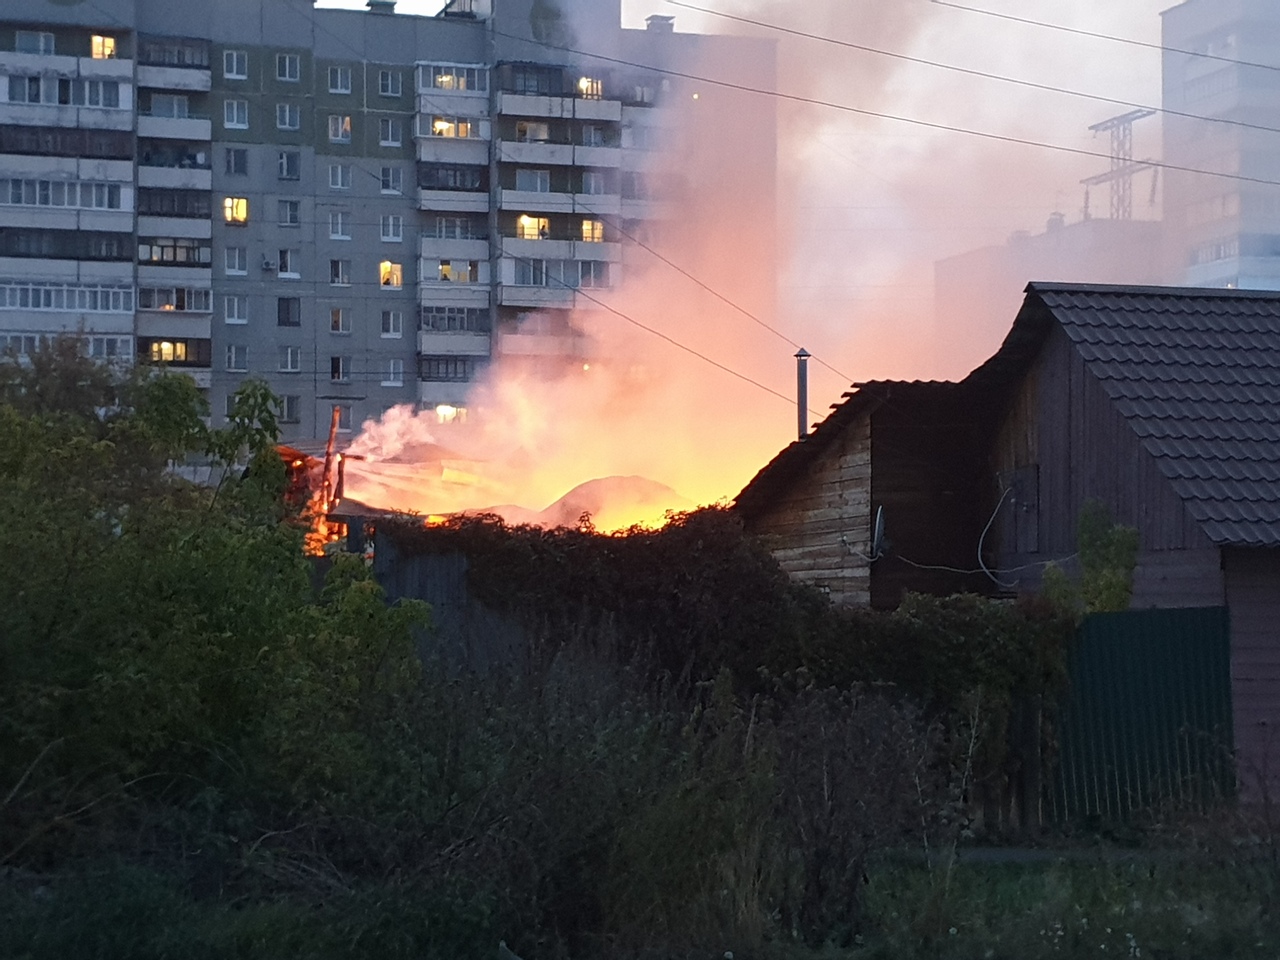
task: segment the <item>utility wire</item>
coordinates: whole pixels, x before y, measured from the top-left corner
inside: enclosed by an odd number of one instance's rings
[[[1097,32],[969,6],[945,0],[929,0],[934,4],[981,15],[1040,27],[1097,39],[1101,39],[1148,49],[1221,62],[1234,65],[1250,67],[1272,71],[1280,71],[1280,66],[1228,57],[1207,52],[1191,50]]]
[[[1088,93],[1082,91],[959,66],[885,50],[728,13],[677,0],[666,0],[670,5],[781,33],[912,63],[977,77],[1127,108],[1148,110],[1166,115],[1280,134],[1280,128],[1222,117],[1208,116]]]

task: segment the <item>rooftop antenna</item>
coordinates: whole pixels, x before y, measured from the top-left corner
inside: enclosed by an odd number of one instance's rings
[[[811,355],[802,346],[795,355],[797,363],[797,397],[798,437],[801,441],[808,436],[808,428],[807,424],[808,414],[807,389],[808,391],[807,362]]]
[[[1090,126],[1090,130],[1095,133],[1106,132],[1110,133],[1110,168],[1108,172],[1080,180],[1085,187],[1084,220],[1090,219],[1089,200],[1089,187],[1106,183],[1110,184],[1110,218],[1114,220],[1132,220],[1132,177],[1137,173],[1154,166],[1151,161],[1134,162],[1132,150],[1132,127],[1135,122],[1154,114],[1155,110],[1147,108],[1140,108]]]

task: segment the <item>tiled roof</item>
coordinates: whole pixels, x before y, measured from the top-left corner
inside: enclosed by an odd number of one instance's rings
[[[1038,298],[1057,321],[1182,500],[1209,537],[1219,545],[1280,546],[1280,293],[1176,288],[1130,287],[1034,283],[1028,287],[1028,305]]]

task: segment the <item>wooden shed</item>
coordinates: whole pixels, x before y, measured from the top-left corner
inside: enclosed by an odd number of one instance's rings
[[[1091,499],[1105,503],[1115,520],[1139,530],[1139,553],[1132,602],[1133,609],[1226,608],[1229,618],[1232,713],[1242,782],[1260,774],[1280,782],[1280,293],[1177,288],[1032,283],[1007,339],[995,355],[960,383],[874,383],[857,388],[809,438],[787,447],[736,499],[747,528],[763,537],[790,573],[827,588],[836,601],[892,606],[904,589],[940,593],[960,588],[1010,594],[1037,588],[1047,561],[1072,566],[1080,508]],[[872,526],[883,505],[885,543],[872,549]]]

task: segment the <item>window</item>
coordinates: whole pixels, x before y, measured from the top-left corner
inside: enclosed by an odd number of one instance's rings
[[[133,288],[97,284],[66,283],[19,280],[2,280],[0,284],[0,310],[73,310],[83,312],[132,313],[134,308]]]
[[[379,70],[379,92],[381,96],[396,97],[402,96],[402,76],[398,71],[388,70]]]
[[[403,185],[403,172],[399,167],[383,166],[380,172],[381,193],[401,193]]]
[[[114,37],[102,35],[91,35],[91,59],[114,59],[116,56],[116,41]]]
[[[578,82],[577,87],[579,95],[585,99],[601,99],[603,95],[603,88],[602,81],[596,78],[582,77]]]
[[[350,115],[328,115],[328,133],[330,142],[339,143],[351,143],[351,119]]]
[[[548,142],[550,138],[550,129],[548,123],[541,121],[528,121],[523,120],[517,121],[516,130],[516,141],[521,142]]]
[[[330,66],[328,70],[328,88],[330,93],[349,94],[352,89],[352,75],[351,68],[347,66]]]
[[[520,191],[544,193],[550,192],[550,171],[546,169],[516,169],[516,190]]]
[[[403,337],[403,315],[401,311],[384,310],[381,314],[381,339],[397,339]]]
[[[300,201],[294,200],[278,200],[278,225],[291,227],[300,225]]]
[[[515,94],[546,95],[552,93],[553,70],[546,68],[539,68],[534,66],[516,67],[512,77],[512,83]]]
[[[606,192],[606,184],[605,173],[598,171],[587,171],[582,174],[582,193],[585,195],[604,195]]]
[[[210,69],[209,48],[207,42],[189,38],[172,38],[145,37],[139,39],[137,59],[140,65],[191,67],[205,69]]]
[[[226,197],[224,201],[224,221],[230,224],[243,224],[247,222],[248,216],[248,199],[243,197]]]
[[[148,359],[153,363],[165,363],[174,362],[183,363],[188,360],[188,350],[186,341],[153,340],[149,342]]]
[[[149,115],[153,117],[181,118],[189,118],[189,98],[185,95],[152,93],[150,97],[150,106]]]
[[[337,286],[348,286],[351,282],[350,278],[351,274],[351,261],[344,259],[332,259],[330,262],[330,284]]]
[[[521,258],[515,262],[515,284],[522,286],[547,286],[546,262],[544,260]]]
[[[57,82],[57,103],[67,105],[118,108],[120,104],[119,99],[119,83],[115,81],[59,78]]]
[[[380,146],[399,146],[402,142],[402,124],[399,118],[381,118],[379,122],[379,130]]]
[[[605,261],[580,261],[579,266],[579,286],[590,288],[601,288],[609,286],[609,264]]]
[[[226,148],[224,153],[226,175],[239,176],[248,175],[247,148]]]
[[[595,219],[584,219],[582,222],[582,240],[585,242],[603,242],[604,238],[604,226],[603,221]]]
[[[137,192],[137,212],[141,215],[208,219],[212,212],[212,202],[208,192],[196,190],[153,188],[142,187]],[[61,198],[54,196],[55,203]],[[74,188],[75,184],[65,185]]]
[[[247,249],[243,247],[227,247],[224,251],[224,273],[228,276],[240,276],[247,275]]]
[[[422,356],[420,364],[420,372],[422,380],[431,381],[462,382],[472,380],[475,370],[475,362],[472,358],[447,356]]]
[[[300,277],[301,260],[300,253],[297,249],[278,249],[278,277],[295,279]]]
[[[333,408],[338,414],[338,430],[342,432],[349,432],[352,428],[352,406],[349,404],[335,404]]]
[[[282,180],[300,180],[300,151],[279,151],[278,156],[278,178]]]
[[[225,79],[246,79],[248,75],[247,66],[247,51],[239,50],[225,50],[223,54],[223,73]]]
[[[351,377],[351,358],[347,356],[331,356],[330,361],[330,379],[334,382],[348,382]]]
[[[401,264],[383,260],[379,265],[380,285],[385,288],[398,289],[402,287],[403,274]]]
[[[300,58],[298,54],[276,54],[276,76],[278,80],[288,82],[298,82],[300,78]]]
[[[0,205],[65,207],[91,209],[121,209],[121,184],[103,182],[24,179],[0,179]],[[207,210],[203,215],[208,216]]]
[[[345,211],[331,211],[329,215],[329,234],[331,239],[349,240],[351,237],[350,232],[351,218],[349,213]]]
[[[300,130],[300,105],[289,103],[278,103],[276,107],[276,124],[278,129],[285,130]]]
[[[248,349],[246,345],[234,344],[228,344],[226,348],[226,370],[234,372],[246,372],[248,368]]]
[[[16,32],[16,39],[15,50],[20,53],[51,55],[55,53],[55,45],[54,34],[47,32],[42,32],[20,30]]]
[[[41,78],[37,76],[10,75],[8,79],[8,102],[13,103],[26,103],[37,104],[42,102],[42,89]]]
[[[443,282],[470,283],[477,282],[479,275],[479,261],[460,261],[440,260],[438,268],[438,279]]]
[[[380,226],[381,238],[383,242],[401,242],[403,238],[403,217],[399,215],[381,215],[380,220]]]
[[[432,117],[429,133],[433,137],[454,138],[479,138],[481,134],[479,123],[466,118],[451,116],[437,116]]]
[[[351,333],[351,326],[350,313],[348,309],[335,307],[331,309],[330,328],[330,332],[334,334],[345,335]]]
[[[404,362],[402,359],[394,358],[388,360],[386,369],[381,384],[383,386],[402,386],[404,374]]]
[[[278,372],[299,373],[301,369],[301,350],[299,346],[283,345],[278,348]]]
[[[248,112],[248,102],[244,100],[230,99],[224,101],[224,129],[248,129],[249,125]]]
[[[154,310],[168,312],[191,312],[206,313],[211,312],[211,291],[207,289],[156,287],[143,287],[138,289],[138,310]]]
[[[418,168],[418,186],[423,189],[434,190],[467,191],[485,191],[488,187],[488,168],[476,165],[431,164],[419,163]]]
[[[431,306],[420,308],[420,329],[428,331],[451,332],[461,331],[470,332],[489,332],[490,328],[488,311],[484,308]]]
[[[517,218],[516,225],[518,238],[524,240],[536,240],[549,238],[550,232],[550,223],[549,218],[536,217],[525,214]]]
[[[594,124],[587,124],[582,127],[582,145],[590,147],[601,147],[605,146],[605,134],[603,128]]]
[[[186,266],[202,266],[211,264],[211,250],[208,240],[185,238],[139,238],[138,247],[138,262],[163,265]]]
[[[279,423],[300,423],[301,396],[297,395],[281,395],[279,399]]]
[[[350,189],[351,185],[351,167],[347,164],[330,164],[329,169],[329,184],[331,189]]]
[[[435,90],[459,92],[483,92],[488,90],[488,74],[485,68],[453,66],[438,66],[430,68],[430,83]]]
[[[248,320],[248,298],[243,296],[225,296],[224,301],[224,319],[227,324],[246,324]]]
[[[468,239],[477,238],[478,231],[470,218],[463,217],[439,216],[435,219],[433,231],[430,235],[439,239]]]

